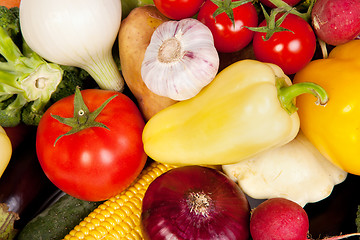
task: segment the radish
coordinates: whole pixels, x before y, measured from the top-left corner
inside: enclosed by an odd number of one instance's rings
[[[272,198],[265,201],[252,210],[250,221],[250,233],[253,240],[312,240],[309,238],[309,219],[305,210],[297,203],[287,199],[278,197],[280,198]],[[323,238],[327,240],[338,240],[360,235],[360,233],[353,233],[340,236],[329,237]]]
[[[309,223],[308,216],[304,209],[298,204],[290,200],[283,198],[273,198],[267,200],[259,205],[252,211],[250,223],[250,232],[253,240],[278,240],[282,239],[291,240],[306,240],[309,227]]]
[[[252,240],[311,240],[309,237],[309,220],[306,212],[299,204],[287,199],[278,197],[266,200],[252,210],[250,221],[250,231]],[[360,236],[360,233],[355,233],[339,236],[330,237],[324,238],[327,240],[338,240],[348,238],[354,236]]]
[[[315,32],[319,39],[328,44],[334,46],[342,44],[354,39],[360,34],[360,0],[317,0],[314,5],[311,14],[311,19]]]

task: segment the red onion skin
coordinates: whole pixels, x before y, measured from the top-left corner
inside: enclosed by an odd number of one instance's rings
[[[204,240],[218,239],[225,240],[248,240],[249,236],[250,207],[245,195],[237,185],[224,174],[214,169],[197,166],[187,166],[173,169],[154,180],[150,185],[144,197],[143,202],[141,219],[142,231],[144,239],[154,239],[158,240],[167,239],[178,240],[176,239],[191,240],[189,239]],[[197,193],[206,193],[209,198],[208,215],[197,214],[191,211],[187,199],[187,195]]]

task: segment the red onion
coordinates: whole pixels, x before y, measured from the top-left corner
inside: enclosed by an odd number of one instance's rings
[[[196,166],[186,166],[173,169],[154,180],[150,185],[144,196],[142,210],[141,220],[143,235],[144,239],[170,239],[174,240],[179,239],[190,240],[188,239],[205,240],[218,239],[227,240],[232,239],[236,240],[249,239],[250,206],[245,195],[239,187],[224,174],[217,170],[211,168]]]

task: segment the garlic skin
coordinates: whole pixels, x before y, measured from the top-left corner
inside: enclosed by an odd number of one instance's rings
[[[162,24],[154,31],[149,46],[147,47],[141,69],[141,75],[144,82],[149,89],[156,94],[161,96],[168,97],[174,100],[180,101],[192,98],[200,92],[202,88],[209,84],[217,74],[219,67],[219,56],[214,44],[212,33],[204,24],[195,19],[189,18],[178,21],[168,21]]]

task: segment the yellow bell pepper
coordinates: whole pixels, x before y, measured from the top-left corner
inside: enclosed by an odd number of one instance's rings
[[[4,129],[0,126],[0,177],[1,177],[9,162],[12,154],[12,147],[11,142]]]
[[[145,152],[153,159],[159,162],[176,165],[215,165],[235,163],[268,149],[283,145],[294,139],[299,130],[299,120],[294,103],[295,96],[308,92],[316,95],[321,94],[321,102],[327,102],[326,94],[320,86],[309,83],[297,85],[292,85],[291,81],[278,66],[253,60],[242,60],[231,65],[219,73],[212,82],[197,95],[191,99],[176,103],[155,114],[147,123],[143,132],[143,140]]]
[[[295,83],[310,81],[321,85],[327,92],[329,97],[329,101],[325,107],[314,107],[311,103],[313,99],[311,97],[304,95],[297,98],[297,104],[302,130],[305,135],[326,158],[349,173],[360,175],[360,40],[354,40],[336,47],[330,53],[328,58],[315,60],[311,62],[303,69],[296,74],[294,78]]]

